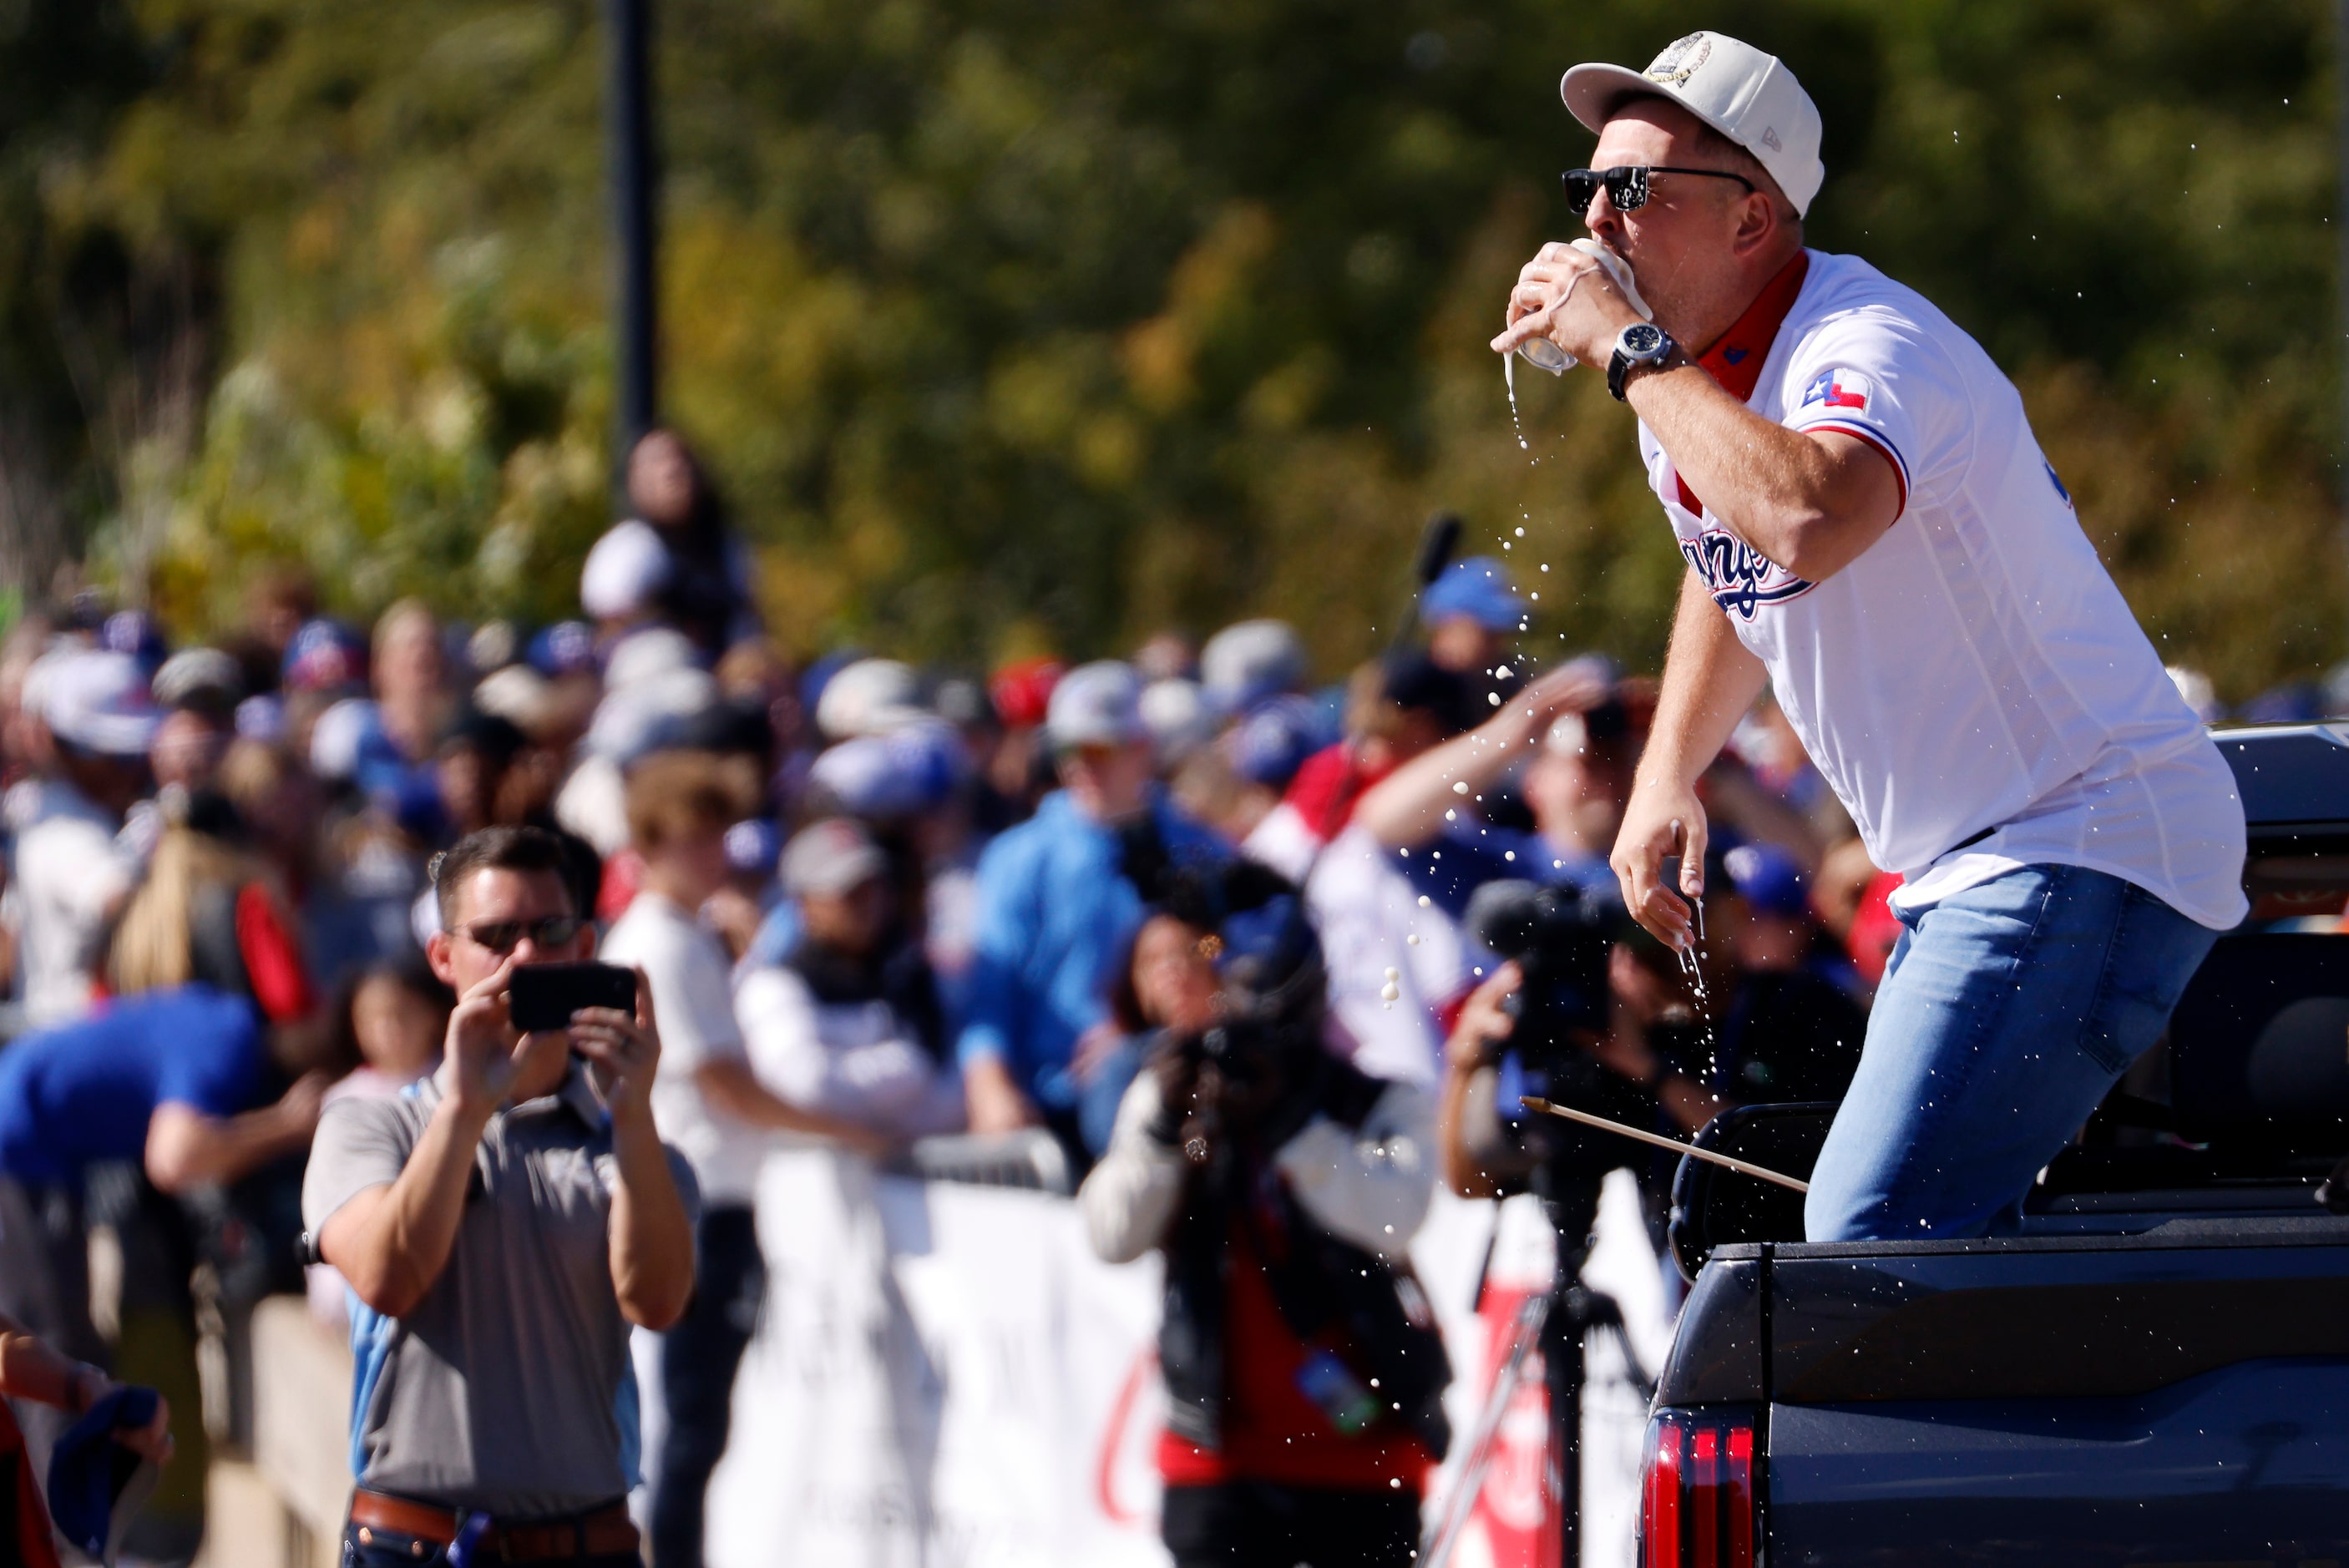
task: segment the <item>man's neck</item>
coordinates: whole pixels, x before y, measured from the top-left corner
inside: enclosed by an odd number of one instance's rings
[[[1798,239],[1792,245],[1775,248],[1767,257],[1752,263],[1736,287],[1701,316],[1685,334],[1666,325],[1689,354],[1698,358],[1714,350],[1804,248]]]

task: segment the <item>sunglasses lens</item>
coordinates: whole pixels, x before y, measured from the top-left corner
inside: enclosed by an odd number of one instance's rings
[[[548,947],[565,945],[576,936],[584,923],[574,916],[551,917],[539,923],[534,931],[534,937],[539,945]]]
[[[1595,199],[1601,181],[1598,173],[1588,170],[1568,170],[1563,177],[1564,190],[1568,205],[1577,213],[1585,212]]]
[[[501,922],[471,926],[467,933],[475,943],[493,953],[502,955],[510,953],[521,938],[522,929],[517,922]]]
[[[1644,205],[1648,198],[1647,170],[1639,166],[1621,166],[1606,171],[1606,183],[1611,202],[1619,211],[1629,211]]]

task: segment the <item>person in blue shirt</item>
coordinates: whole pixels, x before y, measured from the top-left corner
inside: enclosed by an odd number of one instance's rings
[[[0,1052],[0,1174],[29,1186],[74,1183],[92,1165],[108,1161],[139,1161],[156,1189],[173,1194],[202,1183],[222,1183],[307,1144],[333,1073],[319,1068],[301,1073],[274,1103],[263,1100],[274,1054],[281,1068],[298,1067],[316,1036],[291,1030],[267,1031],[251,1001],[199,984],[122,998],[79,1020],[19,1037]]]
[[[1081,1092],[1080,1042],[1092,1032],[1110,1030],[1109,986],[1156,889],[1175,870],[1213,864],[1227,855],[1219,839],[1178,810],[1153,781],[1153,752],[1139,713],[1140,680],[1127,665],[1107,660],[1073,669],[1055,686],[1044,726],[1064,787],[1044,798],[1033,818],[997,837],[981,857],[978,871],[978,944],[957,1051],[973,1132],[999,1133],[1045,1123],[1074,1150],[1081,1148],[1074,1122]]]

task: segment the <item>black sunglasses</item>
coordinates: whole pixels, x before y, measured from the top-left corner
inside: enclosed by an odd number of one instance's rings
[[[501,957],[511,954],[526,934],[540,950],[564,946],[575,938],[586,923],[579,917],[565,914],[546,916],[534,921],[503,921],[471,924],[460,928],[469,939]]]
[[[1577,214],[1585,213],[1603,185],[1617,211],[1629,211],[1644,205],[1649,199],[1651,176],[1659,173],[1686,174],[1736,181],[1751,194],[1758,189],[1749,179],[1731,171],[1669,166],[1628,165],[1599,170],[1586,168],[1566,170],[1561,178],[1568,204]]]

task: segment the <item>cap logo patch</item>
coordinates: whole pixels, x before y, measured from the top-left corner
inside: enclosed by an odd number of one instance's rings
[[[1783,148],[1781,140],[1774,127],[1765,127],[1761,136],[1761,140],[1774,152],[1782,151]]]
[[[1710,38],[1704,32],[1686,36],[1669,46],[1655,58],[1644,74],[1647,78],[1661,85],[1682,86],[1704,64],[1710,54]]]

